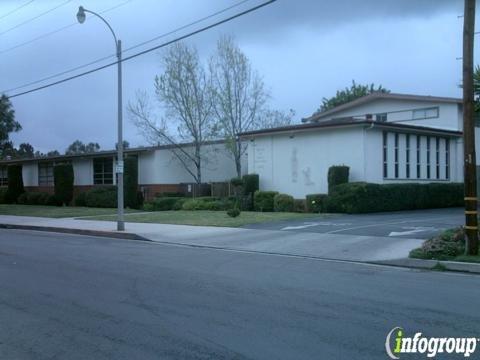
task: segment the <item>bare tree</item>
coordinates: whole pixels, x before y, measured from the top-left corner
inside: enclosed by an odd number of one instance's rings
[[[181,43],[176,43],[164,53],[161,60],[164,70],[163,74],[155,77],[155,87],[156,99],[164,111],[164,116],[159,118],[155,116],[152,105],[146,92],[137,92],[137,97],[135,103],[129,103],[127,110],[133,122],[150,143],[173,145],[172,152],[197,183],[201,183],[202,179],[201,168],[204,157],[202,146],[211,138],[212,128],[211,124],[212,114],[210,83],[206,73],[201,63],[196,49]],[[192,143],[189,147],[183,146],[182,143]],[[177,131],[172,134],[172,128]]]
[[[279,110],[274,110],[268,109],[263,112],[255,126],[256,129],[263,129],[279,127],[291,125],[294,117],[296,113],[292,108],[287,112]]]
[[[260,76],[253,70],[247,57],[235,43],[232,37],[222,37],[217,43],[216,55],[211,57],[209,66],[212,79],[213,107],[219,122],[220,129],[227,142],[227,147],[234,159],[237,175],[241,177],[241,159],[246,150],[246,145],[241,142],[237,134],[257,128],[260,116],[264,109],[269,95]]]

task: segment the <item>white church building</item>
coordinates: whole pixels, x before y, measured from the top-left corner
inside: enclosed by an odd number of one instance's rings
[[[420,182],[463,182],[462,99],[439,97],[384,93],[374,93],[321,113],[315,114],[302,120],[303,124],[248,132],[242,134],[242,138],[248,142],[248,173],[259,173],[261,190],[273,190],[289,194],[297,198],[303,198],[308,194],[328,192],[327,176],[328,168],[333,165],[346,165],[350,167],[350,181],[362,181],[382,184],[391,183]]]
[[[247,155],[241,169],[244,173],[259,174],[261,190],[273,190],[289,194],[299,199],[308,194],[328,193],[327,172],[331,165],[346,165],[350,167],[350,181],[362,181],[383,184],[413,182],[463,182],[463,154],[462,99],[387,93],[374,93],[321,113],[315,114],[302,120],[303,124],[247,132],[240,135],[247,146]],[[114,174],[116,150],[88,154],[28,159],[0,161],[0,186],[7,184],[6,166],[13,163],[21,163],[23,167],[23,181],[28,191],[53,191],[53,167],[55,163],[69,161],[73,163],[76,191],[80,192],[96,186],[115,184]],[[127,154],[138,157],[138,184],[148,199],[158,193],[185,191],[186,184],[194,182],[192,177],[173,155],[171,146],[126,149]],[[204,150],[209,154],[202,167],[204,183],[228,181],[236,175],[234,163],[222,141],[211,142]]]

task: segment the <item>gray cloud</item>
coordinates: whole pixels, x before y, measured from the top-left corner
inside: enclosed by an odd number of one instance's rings
[[[197,46],[204,60],[212,52],[217,38],[222,34],[233,34],[272,90],[272,106],[282,109],[296,109],[299,118],[307,115],[316,109],[322,97],[334,94],[336,90],[349,84],[351,80],[380,83],[395,91],[453,96],[459,95],[460,63],[454,59],[461,54],[461,20],[456,17],[462,13],[463,2],[459,0],[345,0],[330,1],[309,0],[280,0],[254,13],[187,40]],[[57,149],[61,151],[76,139],[99,142],[103,148],[113,148],[116,136],[115,124],[116,118],[115,69],[111,68],[62,85],[12,100],[24,130],[13,137],[16,143],[26,141],[43,150]],[[0,91],[115,53],[111,35],[101,22],[89,17],[84,25],[74,25],[65,30],[0,56]],[[237,1],[151,0],[134,0],[104,15],[122,39],[126,48],[233,4]],[[75,22],[75,14],[80,4],[98,12],[120,4],[126,0],[75,0],[52,13],[0,37],[0,51],[7,48]],[[124,64],[124,92],[125,102],[133,98],[137,88],[151,90],[154,76],[162,71],[158,64],[159,53],[155,52]],[[0,21],[1,32],[58,4],[64,0],[38,0],[23,10]],[[125,118],[125,136],[133,144],[145,143]],[[0,16],[17,5],[18,1],[0,1]],[[261,1],[251,0],[237,9],[245,9]],[[152,44],[172,39],[171,35]]]

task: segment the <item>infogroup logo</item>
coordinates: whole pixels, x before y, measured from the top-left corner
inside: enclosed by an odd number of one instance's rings
[[[445,353],[462,355],[466,358],[470,357],[475,352],[477,345],[480,339],[474,338],[452,338],[424,337],[421,332],[415,333],[413,337],[406,337],[403,328],[399,327],[394,327],[387,335],[385,345],[386,352],[391,359],[400,359],[400,354],[425,354],[427,358],[433,358],[439,354]]]

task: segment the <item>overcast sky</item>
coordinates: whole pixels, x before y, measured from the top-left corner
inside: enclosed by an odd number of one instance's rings
[[[349,85],[353,79],[359,83],[379,83],[393,92],[445,96],[460,96],[461,66],[461,46],[463,19],[457,17],[463,13],[463,0],[278,0],[263,9],[191,38],[187,43],[195,45],[205,61],[214,49],[215,42],[221,34],[233,35],[263,78],[272,95],[270,107],[283,110],[295,109],[297,121],[315,111],[323,98],[334,95],[336,90]],[[76,24],[76,13],[79,5],[103,13],[123,43],[124,49],[128,48],[240,2],[235,0],[0,0],[0,93],[115,53],[113,38],[103,23],[87,14],[87,19],[83,25]],[[29,142],[39,151],[57,150],[61,152],[76,139],[98,142],[104,150],[114,148],[116,136],[116,68],[112,67],[91,75],[27,95],[12,99],[22,131],[12,136],[14,143]],[[124,63],[124,102],[133,101],[136,89],[153,91],[153,78],[162,72],[158,61],[161,54],[157,51]],[[261,0],[250,0],[224,14],[126,53],[128,55],[171,39],[219,19],[261,3]],[[125,115],[124,136],[132,146],[145,145],[145,141]],[[10,92],[14,93],[48,83],[48,81]],[[72,26],[48,36],[44,35],[71,24]],[[107,60],[86,69],[112,61]]]

